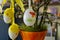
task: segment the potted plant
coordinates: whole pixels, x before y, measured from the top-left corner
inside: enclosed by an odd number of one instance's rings
[[[32,7],[31,7],[31,3],[30,0],[29,0],[29,8],[26,11],[24,10],[24,8],[23,8],[24,5],[23,5],[21,0],[19,1],[19,0],[15,0],[16,2],[19,5],[19,7],[21,7],[22,12],[24,12],[24,15],[23,15],[23,21],[25,22],[22,25],[20,25],[20,34],[21,34],[23,40],[44,40],[46,34],[47,34],[47,25],[45,24],[45,20],[47,15],[48,16],[48,14],[47,14],[47,8],[48,8],[48,5],[50,3],[50,0],[38,0],[38,1],[37,0],[33,0],[34,1],[33,3],[35,3],[36,4],[36,6],[34,4],[32,4]],[[43,14],[41,15],[41,18],[38,24],[38,21],[39,19],[38,19],[38,16],[39,16],[39,10],[41,6],[44,6]],[[15,30],[16,27],[13,26]],[[9,32],[10,34],[11,32]],[[15,5],[13,4],[13,5]],[[37,6],[37,8],[36,7]],[[32,8],[34,8],[32,9]],[[40,3],[39,3],[40,2]],[[24,11],[25,11],[25,12]],[[14,31],[15,32],[15,31]],[[13,34],[12,35],[13,35]],[[10,35],[11,36],[11,35]],[[15,37],[15,36],[14,37]]]
[[[22,25],[20,25],[20,34],[21,34],[23,40],[44,40],[45,37],[47,33],[47,25],[45,24],[45,18],[47,16],[47,8],[48,8],[48,5],[50,3],[50,0],[43,0],[44,3],[42,3],[42,0],[41,1],[40,3],[37,3],[38,6],[37,6],[37,9],[34,9],[34,5],[33,5],[33,10],[30,8],[32,6],[29,4],[29,7],[30,9],[27,9],[27,11],[25,11],[24,15],[23,15],[23,21],[25,22]],[[41,17],[39,24],[38,24],[39,9],[41,6],[44,6],[44,10],[43,10],[43,13]],[[34,16],[35,14],[36,20],[35,20],[32,18],[31,20],[30,16],[28,16],[29,14],[28,13],[31,11],[31,14]],[[36,14],[34,13],[34,11],[36,12]],[[28,21],[26,21],[28,19]],[[31,23],[29,24],[29,22]],[[36,2],[36,0],[35,1]],[[30,10],[28,11],[28,10]],[[33,10],[35,10],[33,11]],[[27,15],[25,16],[25,15]],[[28,21],[30,21],[28,22]],[[34,21],[36,21],[34,22]],[[38,2],[38,1],[37,2]],[[41,5],[40,5],[41,4]],[[32,11],[31,10],[32,10]],[[32,20],[33,20],[33,21]]]
[[[39,4],[39,1],[35,0],[35,4],[36,4],[37,8],[35,8],[34,3],[33,6],[31,7],[31,0],[29,0],[29,8],[26,11],[24,10],[24,8],[23,8],[23,4],[22,4],[21,0],[19,1],[18,0],[15,0],[18,5],[21,7],[22,12],[24,12],[24,15],[23,15],[23,21],[25,22],[22,25],[20,25],[20,34],[21,34],[23,40],[44,40],[45,36],[47,34],[47,25],[45,24],[45,20],[47,15],[47,8],[48,8],[48,5],[50,3],[50,0],[41,0]],[[41,17],[40,22],[38,23],[39,9],[41,6],[44,6],[44,10],[43,10],[43,13]],[[19,3],[21,3],[19,4]],[[13,5],[15,5],[13,4]],[[32,9],[32,8],[34,8]],[[25,12],[24,11],[25,11]],[[11,32],[10,33],[11,33]],[[11,36],[11,35],[10,36]]]

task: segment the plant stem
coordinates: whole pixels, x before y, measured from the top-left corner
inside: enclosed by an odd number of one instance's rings
[[[37,26],[37,22],[38,22],[38,15],[39,15],[39,7],[38,7],[38,9],[37,8],[36,23],[35,24]],[[39,6],[39,5],[38,5]]]
[[[39,8],[43,6],[45,4],[41,4],[42,3],[41,1],[40,5],[38,3],[37,7],[38,6],[36,13],[37,13],[36,16],[36,21],[34,26],[36,26],[34,27],[38,26],[38,20],[39,12]]]
[[[51,2],[47,0],[45,1],[44,2],[45,5],[44,6],[43,16],[42,14],[41,20],[38,26],[40,28],[41,25],[43,21],[44,24],[43,20],[45,20],[45,19],[44,15],[45,17],[47,13],[46,14],[48,6],[48,4]]]

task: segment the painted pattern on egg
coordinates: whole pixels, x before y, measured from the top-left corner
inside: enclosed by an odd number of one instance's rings
[[[30,12],[30,13],[32,16],[33,18],[35,15],[35,13],[34,12]]]
[[[25,25],[30,26],[34,25],[34,24],[36,20],[36,15],[34,11],[30,8],[26,10],[24,14],[23,20],[25,24]]]
[[[5,15],[3,17],[5,23],[11,23],[11,18]]]

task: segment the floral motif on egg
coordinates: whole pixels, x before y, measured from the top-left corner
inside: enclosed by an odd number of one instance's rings
[[[31,17],[35,17],[35,13],[33,12],[28,12],[33,16]]]

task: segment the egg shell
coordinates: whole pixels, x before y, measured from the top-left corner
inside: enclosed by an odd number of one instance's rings
[[[7,8],[4,12],[3,17],[5,23],[11,23],[12,19],[14,16],[14,12],[11,8]]]
[[[11,23],[11,21],[10,17],[9,17],[5,15],[3,17],[4,22],[7,23]]]
[[[9,32],[9,37],[12,39],[16,39],[16,38],[18,35],[18,33]]]
[[[36,20],[36,15],[32,8],[28,8],[25,12],[24,15],[23,20],[25,24],[25,25],[29,26],[33,26]],[[29,13],[32,12],[31,14]],[[33,18],[33,16],[34,16],[34,17]]]
[[[18,35],[19,33],[19,29],[17,24],[13,24],[9,27],[8,32],[8,34],[11,39],[15,39]]]

